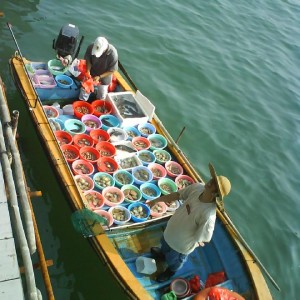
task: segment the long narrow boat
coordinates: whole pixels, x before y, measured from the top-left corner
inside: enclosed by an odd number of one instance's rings
[[[95,251],[102,257],[120,285],[124,288],[130,299],[161,299],[162,295],[169,292],[170,283],[176,278],[184,278],[189,281],[196,275],[200,276],[201,281],[204,285],[209,277],[220,272],[225,273],[226,280],[221,284],[243,295],[247,299],[256,299],[265,300],[272,299],[270,291],[254,254],[243,239],[222,207],[218,204],[216,225],[212,240],[204,247],[199,247],[195,249],[182,269],[175,274],[171,279],[163,283],[155,281],[155,273],[150,275],[137,272],[136,259],[140,257],[150,257],[150,247],[158,246],[167,221],[173,212],[168,211],[158,218],[150,217],[143,222],[134,222],[130,221],[121,225],[113,225],[107,228],[103,227],[100,233],[88,239],[94,247]],[[50,105],[59,103],[61,107],[74,103],[77,99],[79,91],[76,85],[67,89],[56,87],[42,89],[33,87],[32,81],[28,72],[28,66],[32,63],[17,53],[10,59],[10,67],[16,84],[23,95],[29,111],[42,142],[57,172],[58,176],[75,211],[79,211],[89,206],[75,179],[71,168],[65,157],[49,121],[49,117],[44,108],[45,104]],[[115,76],[117,84],[116,89],[111,94],[116,95],[131,92],[137,102],[147,112],[147,122],[155,126],[156,133],[165,137],[167,144],[166,150],[171,154],[172,159],[180,164],[183,168],[184,174],[190,177],[196,182],[204,182],[200,176],[168,132],[154,111],[154,107],[148,99],[142,96],[140,92],[133,89],[133,85],[127,73],[123,69],[123,74],[115,72]],[[164,267],[163,263],[157,263],[158,272]],[[111,102],[111,97],[106,100]],[[109,209],[104,205],[103,209]],[[193,298],[190,294],[187,298]]]

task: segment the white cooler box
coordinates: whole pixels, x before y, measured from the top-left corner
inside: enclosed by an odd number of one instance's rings
[[[113,108],[113,113],[120,121],[122,127],[129,126],[135,126],[141,123],[144,123],[152,120],[155,109],[155,106],[144,96],[143,96],[138,90],[136,94],[129,92],[122,92],[108,93],[107,98],[112,104]]]

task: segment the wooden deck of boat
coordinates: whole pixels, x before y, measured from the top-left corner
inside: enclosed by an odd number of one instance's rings
[[[2,300],[17,299],[23,299],[24,297],[21,278],[17,257],[15,242],[12,230],[11,221],[7,200],[2,169],[0,164],[0,230],[0,294]]]

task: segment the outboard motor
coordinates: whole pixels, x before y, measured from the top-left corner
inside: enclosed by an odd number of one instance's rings
[[[57,58],[61,60],[65,60],[64,64],[69,65],[78,55],[80,48],[82,42],[84,37],[82,37],[77,48],[77,46],[79,35],[79,31],[78,27],[72,24],[67,24],[62,27],[56,40],[54,38],[53,43],[53,49],[56,50],[57,54]]]

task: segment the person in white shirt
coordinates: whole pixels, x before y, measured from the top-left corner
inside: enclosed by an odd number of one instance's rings
[[[154,258],[160,258],[166,261],[168,268],[156,278],[159,283],[168,280],[178,270],[183,266],[189,255],[196,247],[201,246],[210,241],[212,237],[215,225],[217,204],[216,203],[217,197],[221,200],[230,192],[231,186],[230,181],[225,176],[217,176],[213,165],[209,164],[210,173],[212,178],[205,184],[197,182],[177,192],[162,196],[154,200],[147,203],[150,207],[159,202],[171,202],[177,200],[183,200],[183,205],[178,208],[167,224],[161,243],[161,248],[155,247],[150,248]]]

